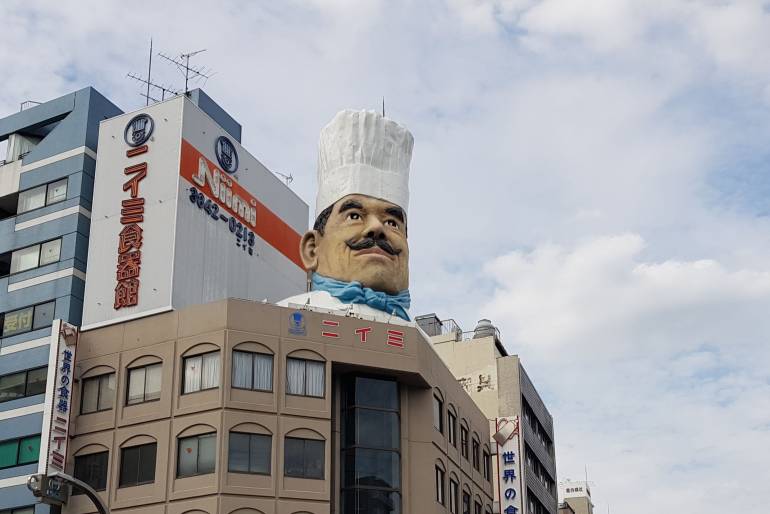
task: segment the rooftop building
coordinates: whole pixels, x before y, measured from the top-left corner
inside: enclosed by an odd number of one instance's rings
[[[504,512],[508,506],[515,508],[509,513],[522,512],[529,514],[557,514],[556,475],[553,419],[517,355],[509,355],[501,341],[499,330],[488,320],[481,320],[472,332],[464,332],[454,320],[441,320],[434,314],[417,317],[418,324],[430,338],[434,348],[462,386],[492,423],[490,430],[493,437],[503,423],[517,424],[514,433],[519,436],[513,447],[519,446],[514,465],[519,482],[512,486],[506,475],[506,461],[503,456],[508,450],[502,451],[503,446],[492,445],[493,460],[496,464],[495,475],[501,479],[496,481],[496,496],[501,503],[500,511]]]

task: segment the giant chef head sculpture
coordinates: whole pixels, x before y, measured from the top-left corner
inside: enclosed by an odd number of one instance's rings
[[[407,239],[408,178],[413,142],[412,134],[400,125],[372,111],[355,111],[346,110],[338,113],[321,132],[319,144],[318,173],[318,191],[316,203],[316,220],[312,229],[302,237],[300,252],[304,265],[312,274],[312,290],[308,293],[287,300],[292,303],[304,303],[321,307],[346,309],[380,319],[384,316],[409,320],[409,272],[408,267],[409,251]]]

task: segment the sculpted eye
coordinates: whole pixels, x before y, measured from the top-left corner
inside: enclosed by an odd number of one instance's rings
[[[347,217],[348,219],[355,220],[360,220],[361,218],[360,214],[355,212],[350,212]]]
[[[398,229],[399,227],[398,223],[394,220],[390,219],[385,221],[385,224],[394,228]]]

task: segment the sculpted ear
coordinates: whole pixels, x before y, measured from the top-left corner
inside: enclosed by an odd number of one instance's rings
[[[301,239],[300,248],[300,257],[306,269],[310,271],[315,271],[318,266],[318,243],[320,238],[322,237],[319,232],[315,230],[312,230],[305,233]]]

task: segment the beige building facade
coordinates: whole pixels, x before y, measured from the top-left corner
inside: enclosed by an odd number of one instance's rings
[[[418,324],[429,335],[434,348],[465,390],[489,419],[518,417],[520,422],[521,452],[522,509],[525,514],[556,514],[558,506],[557,498],[553,419],[525,370],[518,356],[508,354],[501,341],[499,331],[487,320],[482,320],[472,332],[463,332],[454,320],[441,320],[434,314],[417,317]],[[493,462],[499,463],[500,459],[493,458]]]
[[[78,413],[73,416],[67,470],[96,488],[112,513],[141,514],[378,514],[492,514],[494,502],[487,415],[474,402],[417,328],[232,299],[173,311],[83,332],[79,335],[73,401]],[[75,494],[63,509],[64,514],[97,512],[85,495]],[[468,436],[474,450],[463,449],[444,420],[450,411]]]

